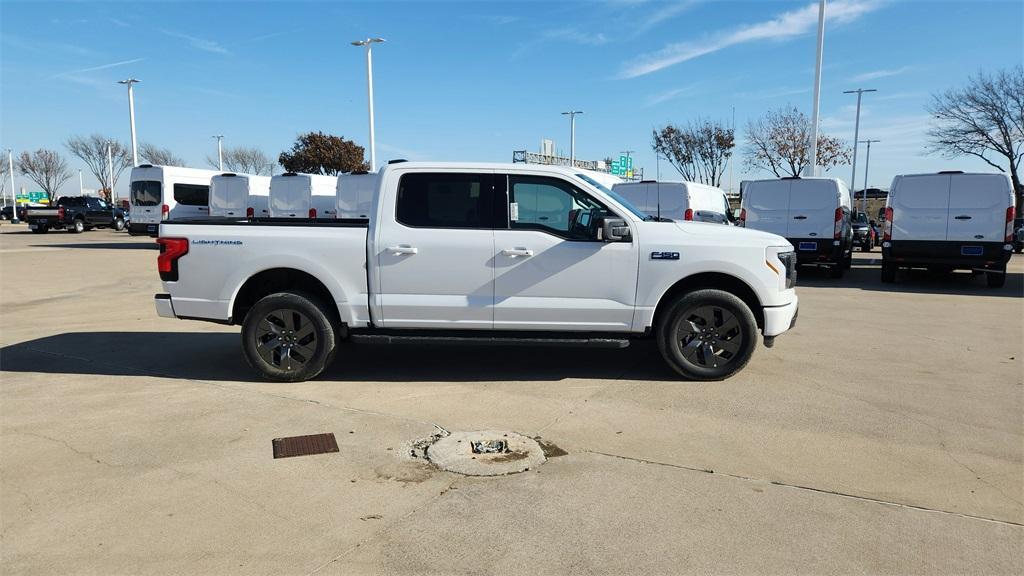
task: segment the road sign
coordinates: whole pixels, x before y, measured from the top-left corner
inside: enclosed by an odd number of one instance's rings
[[[620,166],[625,170],[631,170],[633,166],[632,162],[632,158],[628,156],[620,156],[619,161]]]
[[[48,204],[49,200],[47,194],[42,191],[31,191],[29,192],[20,192],[16,194],[16,202],[23,203]]]
[[[611,173],[614,175],[619,175],[623,173],[623,168],[620,161],[613,161],[611,165]]]

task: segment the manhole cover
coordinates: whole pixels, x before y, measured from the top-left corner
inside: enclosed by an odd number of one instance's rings
[[[546,458],[540,445],[534,439],[512,432],[488,430],[471,432],[455,432],[439,439],[428,447],[426,452],[427,459],[441,469],[457,473],[474,476],[494,476],[522,472],[538,466],[544,462]]]

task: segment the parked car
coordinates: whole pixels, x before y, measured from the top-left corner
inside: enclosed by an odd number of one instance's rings
[[[101,198],[86,196],[64,197],[58,199],[54,207],[32,207],[27,209],[25,216],[29,229],[36,233],[45,233],[50,230],[66,229],[71,232],[78,233],[95,228],[113,228],[119,231],[124,229],[125,225],[124,213],[122,209],[112,207]]]
[[[761,333],[767,346],[796,323],[796,255],[788,241],[774,234],[716,226],[661,221],[646,214],[620,196],[567,167],[519,164],[391,163],[381,171],[372,216],[367,220],[258,219],[227,224],[222,221],[161,223],[157,267],[165,290],[154,297],[158,315],[242,325],[242,348],[248,363],[267,379],[297,381],[316,377],[339,351],[336,345],[343,338],[385,343],[432,341],[582,345],[623,348],[632,338],[655,337],[666,363],[683,377],[699,380],[725,379],[746,366]]]
[[[899,175],[894,178],[886,206],[886,217],[882,246],[883,260],[881,278],[883,282],[893,282],[898,268],[928,268],[947,271],[962,269],[985,272],[988,286],[995,288],[1004,286],[1006,266],[1013,248],[1014,199],[1009,178],[1002,174],[966,173],[959,170],[934,174]]]
[[[857,212],[851,220],[851,224],[853,235],[853,245],[857,247],[862,251],[871,251],[874,247],[876,243],[875,228],[875,222],[872,220],[868,220],[867,215],[863,212]]]
[[[0,208],[0,220],[10,220],[14,219],[15,215],[15,207],[12,205],[7,205]]]
[[[832,278],[840,278],[851,265],[853,240],[850,194],[845,184],[839,179],[789,177],[789,178],[749,181],[745,187],[741,201],[740,226],[769,232],[786,237],[796,249],[798,263],[828,267]]]
[[[131,225],[128,232],[133,235],[147,235],[156,236],[159,222],[192,219],[208,219],[209,190],[212,177],[221,173],[220,171],[142,164],[132,169],[130,180]]]
[[[613,190],[649,215],[664,218],[687,221],[699,221],[729,224],[732,220],[728,202],[724,191],[715,187],[693,182],[662,182],[649,180],[633,183],[623,183],[614,185]]]

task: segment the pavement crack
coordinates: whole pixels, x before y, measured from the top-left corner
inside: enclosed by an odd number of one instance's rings
[[[1024,527],[1023,523],[927,507],[880,499],[809,486],[785,482],[753,477],[678,464],[655,461],[598,451],[583,449],[582,452],[629,461],[635,463],[648,464],[696,472],[700,472],[715,476],[726,477],[743,481],[767,483],[780,487],[811,492],[845,498],[882,505],[947,515],[1016,527]]]
[[[123,466],[122,464],[115,464],[96,457],[94,453],[81,450],[76,448],[65,440],[48,436],[41,434],[30,432],[16,431],[12,433],[44,439],[61,445],[76,454],[85,457],[94,462],[108,467],[115,468]]]

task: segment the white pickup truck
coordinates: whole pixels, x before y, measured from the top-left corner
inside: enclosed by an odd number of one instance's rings
[[[796,257],[789,242],[774,234],[698,222],[678,222],[650,217],[584,173],[566,168],[523,164],[455,164],[400,161],[383,167],[369,220],[276,220],[162,223],[160,227],[158,267],[165,292],[154,296],[158,315],[242,325],[242,347],[247,361],[265,378],[294,382],[316,377],[332,360],[343,338],[387,343],[427,339],[507,345],[550,344],[625,347],[632,338],[655,337],[666,362],[686,379],[715,380],[731,376],[747,364],[762,333],[766,347],[795,323],[799,301],[795,293]]]

